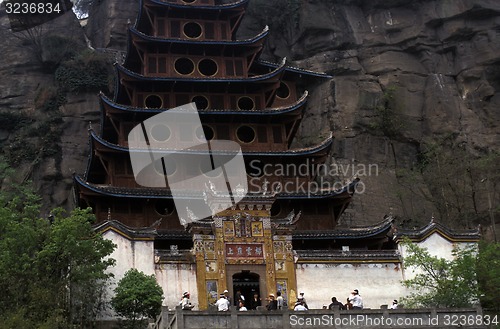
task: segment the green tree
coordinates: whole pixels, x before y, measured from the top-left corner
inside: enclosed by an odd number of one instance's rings
[[[124,317],[129,320],[130,328],[137,328],[141,326],[143,317],[155,319],[160,313],[163,296],[163,291],[156,281],[154,275],[149,276],[135,269],[130,269],[119,282],[115,290],[115,295],[110,302],[117,314]]]
[[[32,190],[29,184],[16,185],[7,183],[12,170],[0,162],[0,178],[3,182],[0,194],[0,289],[0,328],[85,328],[92,322],[97,312],[104,307],[103,299],[106,282],[110,275],[104,271],[115,262],[108,257],[114,249],[113,243],[94,232],[91,225],[95,218],[89,210],[76,209],[67,216],[62,210],[55,210],[51,218],[39,218],[40,198]]]
[[[481,296],[481,302],[482,306],[497,313],[500,311],[500,306],[498,303],[498,299],[500,295],[500,243],[495,243],[481,242],[479,252],[477,263],[477,274]]]
[[[470,247],[458,248],[453,249],[453,260],[448,260],[431,255],[427,249],[420,247],[408,240],[404,240],[403,244],[406,248],[408,254],[404,257],[403,262],[405,268],[410,268],[414,270],[414,277],[403,281],[403,285],[413,291],[410,295],[403,298],[403,302],[406,307],[468,307],[477,303],[479,294],[476,273],[476,258],[477,250],[471,246]]]

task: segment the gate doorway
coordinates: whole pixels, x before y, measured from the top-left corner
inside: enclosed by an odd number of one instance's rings
[[[233,286],[233,300],[236,304],[237,300],[237,296],[238,290],[244,297],[245,301],[245,305],[248,309],[252,309],[252,302],[254,294],[257,293],[259,298],[261,298],[259,279],[260,279],[260,276],[247,270],[243,270],[242,272],[236,273],[232,276]]]

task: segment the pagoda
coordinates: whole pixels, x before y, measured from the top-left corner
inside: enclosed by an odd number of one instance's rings
[[[238,290],[249,300],[255,292],[263,297],[280,290],[291,306],[298,294],[296,267],[297,257],[317,262],[329,255],[319,251],[340,251],[345,247],[380,250],[388,247],[387,233],[391,228],[391,218],[375,226],[356,230],[339,230],[337,226],[340,217],[352,199],[358,179],[336,188],[318,185],[320,168],[326,161],[332,146],[333,136],[327,136],[317,145],[301,148],[290,148],[305,112],[308,95],[306,86],[331,77],[323,74],[287,66],[285,58],[278,64],[259,59],[269,30],[264,26],[262,32],[248,39],[238,40],[236,35],[249,0],[227,3],[217,0],[142,0],[135,25],[129,28],[127,55],[123,65],[116,65],[116,86],[113,99],[100,95],[101,118],[99,131],[89,130],[90,151],[86,173],[74,177],[77,205],[83,208],[91,207],[97,218],[96,231],[111,233],[130,244],[118,244],[118,268],[142,267],[157,277],[165,292],[168,304],[175,302],[185,290],[189,290],[199,309],[206,309],[222,291],[227,289],[232,297]],[[168,187],[148,187],[139,185],[135,179],[129,154],[129,134],[134,127],[153,116],[188,103],[195,103],[201,120],[205,140],[231,140],[241,145],[248,181],[248,191],[241,201],[227,209],[223,207],[213,216],[182,225],[176,210],[172,194]],[[166,139],[173,133],[187,140],[199,138],[200,131],[171,131],[159,122],[148,133],[155,138]],[[218,208],[216,192],[210,197],[211,207]],[[203,198],[199,193],[186,191],[187,198]],[[173,166],[172,175],[183,168]],[[398,258],[393,255],[388,262]]]

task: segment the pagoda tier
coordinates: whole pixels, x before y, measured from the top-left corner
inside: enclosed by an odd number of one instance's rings
[[[318,174],[318,167],[325,162],[334,138],[330,136],[321,143],[312,147],[282,151],[244,151],[243,154],[246,166],[246,171],[249,176],[250,190],[260,189],[263,184],[274,184],[278,182],[291,189],[296,185],[309,184]],[[88,181],[101,184],[110,184],[115,186],[138,187],[132,172],[128,147],[116,145],[102,139],[92,130],[90,134],[91,156],[89,163],[89,167],[86,177]],[[200,163],[200,157],[205,157],[206,153],[193,150],[184,150],[182,146],[176,149],[134,149],[134,153],[155,154],[159,156],[174,155],[182,162],[187,163]],[[181,177],[185,175],[192,175],[192,173],[183,173],[184,168],[173,163],[169,164],[174,172]],[[211,151],[215,155],[225,156],[224,151]],[[200,168],[200,175],[208,168]],[[226,155],[231,156],[231,151]]]
[[[308,94],[307,90],[296,102],[289,105],[273,108],[267,108],[260,110],[243,111],[238,109],[211,109],[207,107],[198,111],[201,118],[206,139],[222,139],[223,135],[227,140],[231,135],[236,139],[239,131],[241,135],[242,125],[246,125],[255,132],[256,138],[251,142],[245,144],[244,149],[253,146],[257,149],[284,150],[288,149],[294,137],[304,113]],[[118,104],[101,94],[100,98],[101,112],[101,134],[102,138],[112,143],[124,146],[128,145],[127,139],[129,133],[134,126],[154,115],[161,113],[167,109],[156,109],[132,107]],[[198,108],[204,108],[203,104],[209,101],[205,98],[194,97],[190,100],[195,102]],[[232,126],[233,121],[242,124],[238,127]]]
[[[243,0],[238,2],[227,4],[210,4],[196,5],[184,3],[176,3],[153,0],[142,0],[138,19],[135,26],[140,31],[148,35],[155,36],[186,39],[223,40],[233,40],[240,24],[249,0]]]
[[[137,73],[147,76],[183,77],[187,76],[198,77],[208,76],[215,77],[248,77],[248,70],[263,49],[263,44],[268,33],[267,26],[260,34],[248,40],[230,41],[191,41],[176,39],[168,39],[148,36],[132,28],[130,29],[127,56],[123,66]]]
[[[172,195],[167,189],[161,188],[119,187],[107,184],[96,184],[90,183],[79,176],[75,176],[75,182],[76,192],[82,207],[93,207],[98,222],[113,219],[117,220],[131,227],[150,227],[161,218],[161,223],[157,229],[171,230],[183,230],[176,212]],[[276,196],[277,201],[271,209],[271,220],[283,221],[291,211],[297,212],[301,211],[303,217],[308,219],[298,221],[296,225],[297,230],[333,230],[337,224],[339,216],[351,200],[356,185],[359,180],[355,180],[342,188],[335,190],[322,190],[315,193],[302,192],[296,193],[288,193],[282,192]],[[176,192],[176,198],[197,199],[204,199],[204,195],[200,192],[186,191],[181,197]]]
[[[121,66],[117,66],[118,81],[114,99],[117,103],[134,107],[159,108],[172,108],[189,103],[193,97],[199,96],[207,99],[209,108],[218,109],[236,109],[246,110],[261,109],[272,107],[277,89],[280,85],[280,79],[284,72],[285,66],[284,60],[282,65],[271,72],[261,75],[244,78],[226,77],[227,78],[193,77],[176,78],[168,77],[146,77],[131,71]]]

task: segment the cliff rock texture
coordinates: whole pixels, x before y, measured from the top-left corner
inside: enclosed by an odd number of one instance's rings
[[[446,223],[454,223],[458,226],[472,226],[482,222],[488,225],[498,214],[498,168],[500,105],[500,2],[492,0],[419,0],[372,0],[252,0],[239,33],[241,37],[256,35],[267,23],[272,29],[263,58],[274,61],[286,56],[290,65],[331,74],[331,79],[321,80],[313,87],[306,114],[294,146],[310,145],[319,141],[319,137],[329,131],[334,131],[335,143],[329,163],[336,172],[334,180],[340,182],[357,175],[362,180],[361,190],[341,221],[342,225],[357,225],[378,222],[387,214],[398,215],[406,226],[420,225],[434,216]],[[58,142],[61,148],[55,157],[47,156],[23,174],[32,177],[52,205],[70,206],[71,171],[83,173],[86,163],[88,120],[96,121],[97,101],[95,94],[69,93],[65,104],[60,107],[63,120],[59,125],[62,133]],[[0,73],[7,78],[1,81],[0,110],[33,113],[35,93],[39,86],[50,82],[52,75],[44,73],[39,64],[28,59],[12,38],[1,46],[8,52],[0,60]],[[94,3],[86,27],[77,34],[80,39],[86,34],[92,47],[124,50],[126,45],[126,28],[135,21],[138,5],[137,1],[102,0]],[[12,131],[0,126],[0,136],[5,150],[12,139]],[[67,19],[66,26],[74,26],[74,20]],[[29,161],[24,161],[22,168],[29,168]]]

